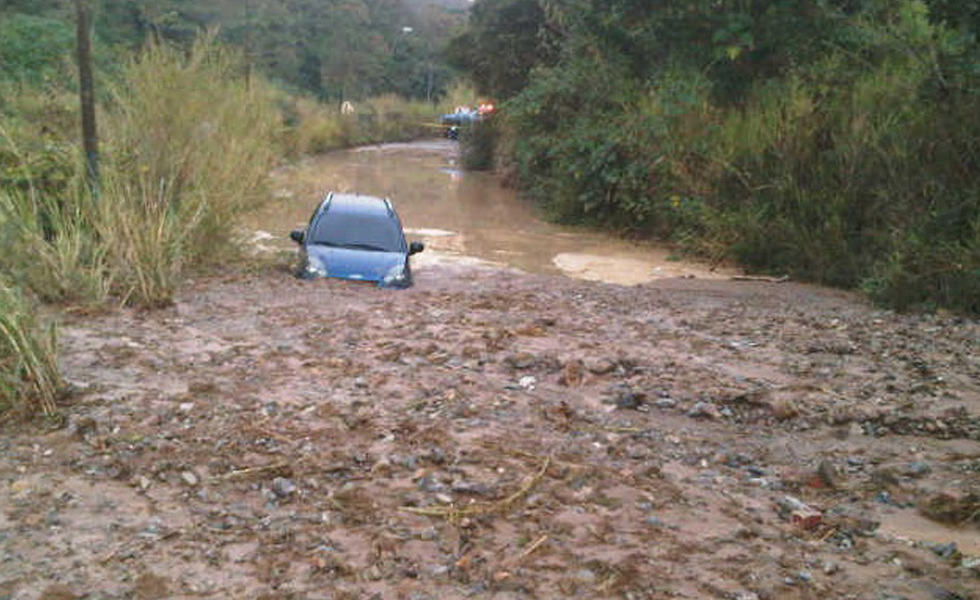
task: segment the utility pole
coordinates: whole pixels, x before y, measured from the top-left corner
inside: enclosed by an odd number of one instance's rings
[[[86,172],[89,188],[94,198],[98,199],[100,187],[98,144],[96,121],[94,87],[88,13],[86,4],[88,0],[74,0],[76,12],[77,44],[77,59],[78,63],[83,143],[86,161]]]

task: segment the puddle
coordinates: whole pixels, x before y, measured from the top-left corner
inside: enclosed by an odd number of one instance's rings
[[[278,240],[261,239],[263,245],[290,249],[289,230],[304,227],[315,205],[331,190],[389,197],[399,211],[408,239],[426,242],[427,251],[412,260],[419,267],[449,261],[503,265],[532,273],[555,274],[622,285],[634,285],[671,277],[724,278],[735,273],[722,270],[715,271],[696,263],[673,260],[668,249],[652,244],[627,241],[602,232],[556,225],[546,221],[534,206],[518,198],[513,190],[503,187],[497,178],[488,174],[462,171],[456,159],[457,146],[452,142],[438,140],[413,143],[375,146],[312,157],[275,172],[272,187],[277,192],[270,205],[252,216],[247,225],[273,234]]]

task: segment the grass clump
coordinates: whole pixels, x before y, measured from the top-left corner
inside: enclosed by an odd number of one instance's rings
[[[29,305],[16,288],[0,277],[0,418],[9,415],[53,414],[56,409],[56,401],[61,381],[55,358],[55,335],[53,326],[45,330],[39,326]]]

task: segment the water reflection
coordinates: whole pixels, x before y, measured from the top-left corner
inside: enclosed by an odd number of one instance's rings
[[[700,265],[672,260],[665,249],[649,244],[634,243],[593,231],[555,225],[545,221],[533,206],[517,198],[513,190],[503,188],[495,177],[482,173],[464,172],[457,163],[455,143],[444,141],[367,147],[310,158],[275,172],[272,204],[252,218],[250,225],[288,241],[288,231],[303,226],[317,202],[330,190],[385,196],[394,202],[410,240],[423,240],[428,251],[412,259],[420,268],[429,263],[448,260],[476,260],[537,273],[563,273],[573,277],[627,285],[641,283],[664,277],[693,276],[705,278],[726,276],[730,273],[713,272]]]

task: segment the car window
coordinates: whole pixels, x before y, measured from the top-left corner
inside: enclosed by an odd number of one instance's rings
[[[315,222],[308,243],[391,252],[405,252],[405,242],[397,221],[380,215],[354,214],[328,210]]]

